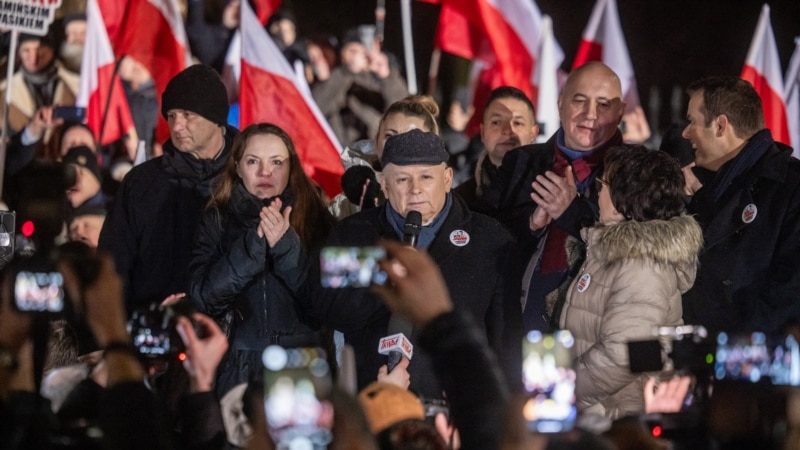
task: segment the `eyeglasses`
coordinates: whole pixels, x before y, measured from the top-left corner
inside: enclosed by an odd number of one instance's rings
[[[602,190],[603,186],[609,186],[609,183],[605,180],[600,177],[596,177],[595,180],[595,181],[597,185],[597,190],[598,192]]]

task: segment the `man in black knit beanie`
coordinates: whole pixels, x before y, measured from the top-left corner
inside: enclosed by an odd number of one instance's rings
[[[209,66],[195,64],[175,76],[168,84],[162,96],[162,114],[169,124],[171,138],[163,144],[164,154],[133,168],[123,181],[113,206],[101,232],[99,247],[114,254],[117,270],[125,282],[126,301],[129,313],[134,309],[162,300],[170,294],[187,292],[188,284],[187,266],[190,260],[194,233],[201,214],[210,196],[212,181],[225,167],[237,129],[227,126],[228,104],[226,90],[217,72]]]

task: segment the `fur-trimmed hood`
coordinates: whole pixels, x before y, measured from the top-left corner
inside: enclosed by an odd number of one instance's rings
[[[681,215],[668,220],[654,220],[642,222],[634,221],[626,221],[611,225],[599,226],[582,230],[582,235],[589,246],[588,250],[593,258],[606,264],[612,264],[623,259],[647,258],[659,263],[679,266],[696,264],[698,256],[703,244],[703,236],[701,228],[693,217],[686,215]]]

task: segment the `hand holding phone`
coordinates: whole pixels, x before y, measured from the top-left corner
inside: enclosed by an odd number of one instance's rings
[[[86,108],[74,106],[55,106],[53,112],[53,119],[62,119],[66,122],[71,123],[83,123],[85,119],[86,113]]]
[[[522,410],[530,431],[543,433],[560,432],[570,430],[574,425],[577,415],[575,391],[576,374],[572,349],[575,340],[569,331],[564,330],[551,334],[543,334],[537,331],[530,332],[523,341],[523,384],[528,397]]]
[[[321,282],[323,288],[368,287],[373,284],[380,285],[386,283],[386,274],[380,270],[378,262],[386,257],[386,251],[380,247],[369,247],[326,247],[322,249],[320,254]]]
[[[269,346],[264,351],[262,358],[264,365],[264,404],[268,431],[278,448],[325,449],[332,439],[333,415],[333,407],[328,399],[331,387],[328,368],[323,351],[311,348],[285,349],[279,346]]]

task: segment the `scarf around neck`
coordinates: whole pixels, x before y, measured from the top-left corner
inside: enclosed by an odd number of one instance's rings
[[[446,195],[446,199],[444,207],[433,221],[430,224],[422,226],[418,240],[417,248],[427,249],[431,244],[439,231],[443,225],[446,218],[449,214],[453,202],[452,197],[453,193],[449,192]],[[403,228],[406,220],[387,202],[386,213],[386,217],[399,239],[403,239]]]

